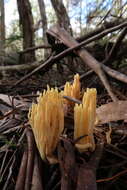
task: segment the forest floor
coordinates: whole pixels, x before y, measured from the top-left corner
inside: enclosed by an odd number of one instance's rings
[[[65,160],[61,160],[62,163],[51,165],[42,161],[38,153],[30,127],[28,124],[28,111],[31,104],[36,98],[37,92],[46,89],[47,85],[60,87],[65,84],[66,81],[72,81],[74,73],[70,72],[69,74],[62,74],[56,71],[50,71],[43,76],[40,71],[16,86],[14,86],[15,82],[21,78],[24,74],[11,74],[0,81],[0,189],[8,190],[19,189],[33,190],[36,189],[56,190],[62,189],[69,190],[73,189],[82,190],[88,186],[88,190],[121,190],[127,189],[127,124],[125,120],[119,120],[113,121],[97,126],[95,133],[95,138],[97,144],[96,151],[92,153],[88,152],[81,154],[74,149],[71,139],[71,134],[65,141],[64,136],[61,140],[62,145],[61,146],[64,150],[63,155]],[[112,101],[107,92],[98,78],[94,73],[82,78],[81,85],[82,83],[82,89],[91,88],[97,88],[97,106],[104,105]],[[114,92],[120,100],[127,102],[127,89],[126,85],[113,79],[109,80]],[[66,118],[66,126],[69,126],[68,133],[72,134],[73,122],[72,118],[70,116]],[[106,136],[111,127],[111,143],[107,143]],[[98,139],[101,140],[100,144],[97,143]],[[75,154],[75,161],[72,155]],[[78,167],[78,175],[77,172],[76,167]]]

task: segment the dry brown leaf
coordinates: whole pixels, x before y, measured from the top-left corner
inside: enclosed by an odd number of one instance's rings
[[[8,106],[12,106],[12,100],[14,104],[14,106],[20,105],[18,104],[21,104],[21,101],[14,99],[14,102],[13,100],[13,96],[9,96],[4,94],[0,94],[0,100],[4,103],[8,104]]]
[[[96,113],[97,113],[97,117],[99,121],[99,124],[109,123],[107,122],[122,120],[127,121],[127,101],[118,101],[116,102],[112,102],[101,106],[97,108]]]
[[[4,94],[0,94],[0,111],[3,115],[4,114],[9,111],[13,109],[14,107],[17,108],[15,107],[20,107],[20,110],[28,110],[31,105],[30,103],[23,99],[24,100],[19,100],[13,97],[14,96],[9,96]]]

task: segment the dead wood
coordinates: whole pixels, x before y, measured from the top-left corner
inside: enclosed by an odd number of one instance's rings
[[[105,65],[102,64],[101,66],[106,73],[110,76],[116,79],[125,83],[127,83],[127,75],[124,74],[117,71],[115,71],[115,70],[110,68]]]
[[[104,31],[96,36],[92,37],[89,39],[80,43],[81,44],[77,44],[72,47],[67,49],[60,53],[55,56],[52,56],[41,65],[39,66],[30,73],[29,73],[14,84],[14,86],[15,86],[20,83],[22,82],[38,71],[42,69],[44,74],[48,69],[49,68],[54,64],[54,62],[62,58],[67,55],[72,51],[77,49],[93,41],[93,40],[101,38],[109,33],[117,30],[121,28],[126,26],[127,24],[126,22],[117,26]],[[119,72],[109,68],[106,66],[102,64],[101,67],[103,67],[103,70],[109,75],[121,81],[126,82],[127,80],[127,76],[121,73],[119,73]],[[47,32],[52,35],[54,34],[50,31]],[[6,65],[5,68],[7,67]]]
[[[30,63],[26,64],[15,65],[1,66],[0,67],[0,72],[5,71],[19,71],[26,70],[30,70],[36,67],[37,67],[42,64],[43,61],[41,60],[42,61],[37,62],[39,61],[34,62],[29,64]]]
[[[20,168],[16,182],[15,190],[24,190],[25,183],[26,173],[27,164],[28,156],[28,152],[29,151],[25,150],[23,155],[22,158]]]
[[[37,153],[35,153],[34,163],[34,167],[32,179],[32,185],[31,190],[38,190],[36,189],[40,190],[43,190],[42,181],[39,168],[38,157]]]
[[[28,159],[27,163],[26,174],[25,185],[24,190],[29,190],[31,189],[32,181],[33,172],[34,166],[34,162],[35,150],[34,137],[32,131],[28,128],[26,132],[27,141],[28,145]]]
[[[17,53],[22,54],[27,53],[31,51],[35,51],[34,50],[45,48],[43,49],[50,49],[52,47],[48,45],[38,45],[40,46],[31,47]]]
[[[95,151],[88,162],[87,163],[84,159],[83,162],[83,164],[80,164],[79,167],[78,175],[77,186],[76,190],[97,190],[96,179],[96,169],[98,168],[99,162],[101,158],[103,150],[103,143],[99,143],[99,145],[98,143]]]
[[[102,159],[103,167],[108,167],[107,171],[112,172],[109,178],[108,172],[103,176],[103,171],[99,163],[102,155],[103,147],[103,143],[99,143],[99,148],[97,143],[95,152],[91,153],[80,154],[76,151],[74,146],[75,142],[67,138],[60,137],[60,143],[58,147],[58,152],[59,165],[56,165],[49,177],[46,182],[46,180],[48,172],[48,176],[50,167],[47,163],[42,163],[48,168],[43,168],[39,168],[36,152],[34,145],[34,140],[32,132],[30,129],[26,128],[26,131],[29,130],[27,134],[27,144],[28,142],[27,151],[28,155],[24,156],[25,158],[22,157],[21,165],[16,184],[20,189],[24,190],[31,189],[29,190],[37,189],[41,190],[43,188],[47,190],[53,189],[60,189],[60,184],[62,190],[72,189],[75,190],[97,190],[97,183],[103,183],[104,181],[105,185],[109,185],[105,183],[115,180],[120,180],[118,179],[121,175],[123,178],[127,177],[122,175],[127,173],[126,169],[125,171],[127,156],[126,149],[116,146],[121,142],[120,146],[124,141],[121,141],[126,134],[122,128],[122,133],[120,133],[121,138],[120,141],[116,141],[111,145],[105,145],[104,152],[105,150],[104,156],[106,153],[106,158]],[[119,118],[124,119],[123,116],[125,117],[126,113],[126,101],[121,101],[121,104],[117,104],[120,102],[115,102],[100,106],[97,110],[99,110],[99,116],[103,114],[101,122],[108,122],[111,118],[115,119],[115,122]],[[14,174],[13,170],[16,167],[12,164],[19,159],[18,155],[15,153],[14,157],[10,165],[7,166],[8,171],[8,178],[4,184],[5,188],[9,183],[9,178],[12,182],[14,178],[13,176]],[[13,97],[10,97],[10,102],[8,96],[0,95],[4,103],[7,102],[10,106],[10,108],[17,105],[18,102],[22,105],[25,100],[21,99],[17,101],[12,102]],[[4,128],[4,132],[11,128],[16,127],[14,122],[11,127],[9,122]],[[112,164],[118,170],[113,173],[112,171]],[[117,157],[122,160],[123,160],[122,165],[117,161]],[[20,138],[16,150],[18,149],[19,145],[22,141]],[[7,162],[3,162],[2,166],[3,170]],[[42,175],[40,177],[40,171],[42,169],[42,174],[46,175],[44,178]],[[56,176],[55,180],[50,178],[52,175]],[[22,97],[26,98],[31,97],[32,95],[24,96]],[[5,156],[4,160],[6,160],[9,152]],[[99,171],[97,174],[95,173],[99,166]],[[61,176],[58,172],[59,168],[61,172]],[[101,176],[97,175],[101,170]],[[101,128],[103,134],[106,132]],[[111,159],[107,156],[112,155]],[[44,187],[41,185],[43,180]],[[124,142],[126,147],[126,138]],[[0,124],[4,121],[1,119]],[[114,129],[115,132],[118,132],[118,130]],[[48,186],[47,181],[51,184]],[[0,129],[2,129],[2,125],[0,125]],[[57,172],[57,176],[53,173]],[[77,101],[73,99],[70,101]],[[27,162],[27,166],[25,167],[26,162]],[[4,171],[4,177],[6,174]],[[25,182],[23,181],[25,177]],[[21,183],[21,188],[19,187]],[[44,173],[44,169],[46,170]],[[95,136],[96,139],[96,133]]]
[[[102,32],[107,29],[109,29],[118,25],[121,24],[127,20],[125,19],[118,19],[114,20],[110,22],[106,22],[106,20],[103,24],[102,22],[102,26],[92,31],[87,34],[86,34],[83,36],[77,38],[75,39],[79,42],[81,42],[98,34]]]
[[[113,92],[112,91],[112,90],[108,82],[104,72],[103,71],[101,67],[101,65],[95,58],[90,55],[91,54],[86,51],[88,50],[82,49],[80,50],[75,51],[76,54],[79,55],[85,64],[86,64],[95,71],[95,72],[99,77],[103,84],[107,90],[113,101],[117,101],[117,99]],[[70,33],[67,33],[64,29],[59,27],[60,26],[54,26],[51,30],[50,28],[50,33],[54,35],[56,39],[58,39],[63,42],[63,43],[69,47],[73,47],[79,44],[68,34]]]
[[[123,23],[108,29],[103,30],[99,33],[87,39],[86,39],[83,41],[77,44],[70,48],[71,50],[75,50],[80,48],[92,42],[93,41],[98,40],[110,33],[111,33],[120,29],[122,29],[127,26],[127,22],[125,22]],[[56,36],[54,32],[53,33],[52,28],[55,28],[53,27],[47,31],[47,35],[48,34],[55,37],[56,39]],[[67,46],[66,44],[63,45]]]
[[[74,190],[76,189],[77,175],[78,173],[77,166],[75,158],[75,152],[74,147],[70,141],[66,139],[62,138],[62,142],[60,144],[59,142],[58,149],[58,158],[60,166],[61,174],[61,190],[67,190],[74,189]]]
[[[103,65],[104,64],[108,62],[113,58],[114,60],[114,58],[117,54],[117,53],[119,50],[120,46],[122,42],[122,41],[126,35],[127,33],[127,27],[125,27],[120,34],[117,40],[115,41],[117,42],[113,44],[113,46],[110,51],[107,58],[103,61]]]

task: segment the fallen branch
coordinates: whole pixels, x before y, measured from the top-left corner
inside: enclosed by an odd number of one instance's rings
[[[125,22],[123,23],[118,25],[114,27],[107,29],[96,35],[91,37],[92,38],[87,39],[84,41],[83,41],[80,43],[75,44],[72,48],[71,46],[72,49],[70,50],[76,50],[92,42],[93,41],[97,40],[107,35],[108,34],[120,29],[125,28],[123,27],[127,27],[127,22]],[[54,27],[51,28],[51,29],[47,31],[47,33],[55,37],[56,39],[56,36],[52,29],[54,29]]]
[[[116,39],[116,43],[113,44],[113,46],[110,51],[108,57],[103,61],[103,65],[104,64],[108,62],[117,55],[117,51],[118,52],[122,41],[126,35],[127,33],[127,27],[125,27],[120,34],[117,40]]]
[[[13,71],[17,70],[18,71],[25,70],[29,70],[34,68],[37,67],[42,64],[42,60],[38,62],[37,61],[32,63],[18,65],[14,65],[4,66],[0,66],[0,72],[5,71]]]
[[[22,54],[27,53],[31,51],[35,51],[34,50],[45,48],[43,49],[51,49],[51,46],[47,45],[41,45],[39,46],[31,47],[17,53]]]
[[[103,69],[106,73],[112,77],[125,83],[127,83],[127,75],[124,74],[114,70],[104,65],[101,65]]]
[[[108,82],[104,72],[103,71],[101,67],[101,65],[95,58],[90,55],[91,54],[86,51],[88,50],[82,49],[80,50],[75,51],[76,54],[82,59],[84,63],[88,65],[99,77],[106,89],[111,97],[113,101],[117,101],[117,99],[113,92],[112,91],[112,90]],[[75,39],[71,37],[69,33],[67,33],[64,29],[59,27],[60,26],[55,26],[51,29],[50,30],[50,34],[51,34],[57,39],[61,41],[66,45],[69,47],[72,47],[78,45],[78,43],[74,40]]]
[[[116,31],[117,30],[123,27],[127,26],[127,22],[124,23],[119,25],[113,28],[107,30],[107,31],[100,33],[100,34],[93,37],[92,38],[80,43],[81,44],[75,45],[72,47],[67,49],[60,53],[55,56],[52,56],[42,64],[35,69],[30,73],[29,73],[25,76],[20,79],[20,80],[15,83],[13,87],[17,85],[27,79],[38,71],[42,69],[44,74],[46,70],[50,67],[58,60],[62,58],[67,55],[74,50],[78,49],[83,46],[86,45],[91,42],[98,38],[100,38],[106,35],[110,32]],[[101,65],[103,68],[107,73],[109,75],[123,82],[126,82],[127,80],[127,76],[116,71],[105,66],[106,65]],[[0,69],[1,71],[1,66]]]
[[[115,20],[111,22],[104,22],[100,28],[95,29],[95,30],[90,32],[87,34],[85,34],[85,35],[75,39],[79,42],[80,42],[85,40],[98,34],[102,32],[106,29],[109,29],[119,25],[126,21],[126,19],[118,19],[116,20]]]

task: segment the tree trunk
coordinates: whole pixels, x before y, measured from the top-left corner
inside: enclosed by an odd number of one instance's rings
[[[35,46],[34,39],[34,30],[33,21],[33,17],[31,9],[31,6],[29,0],[17,0],[18,9],[20,21],[23,37],[23,50],[27,49],[28,48],[33,47]],[[35,51],[24,54],[21,60],[21,61],[25,63],[29,63],[35,61],[35,52],[33,52]]]
[[[56,14],[58,23],[59,26],[65,28],[72,36],[72,30],[69,17],[68,15],[65,7],[62,0],[57,1],[59,0],[51,0],[51,2]]]
[[[2,50],[4,50],[5,42],[5,13],[4,4],[4,0],[0,0],[0,50],[4,51]]]
[[[46,37],[47,25],[47,20],[45,8],[44,0],[38,0],[39,8],[42,22],[43,36],[43,40],[45,45],[49,44],[48,43],[47,36]],[[44,57],[45,59],[48,55],[48,50],[44,50]]]
[[[4,4],[4,0],[0,0],[0,63],[3,67],[4,66],[4,62],[5,48],[5,11]],[[3,69],[2,75],[6,77],[5,75],[6,75],[5,71]]]
[[[58,25],[66,30],[72,35],[72,30],[69,17],[67,13],[66,9],[63,3],[63,0],[51,0],[51,2],[56,14]],[[64,59],[66,63],[67,64],[70,71],[74,70],[73,69],[72,63],[72,59],[73,58],[69,57]],[[61,64],[57,64],[57,68],[60,73],[62,74],[63,70],[63,68]]]

